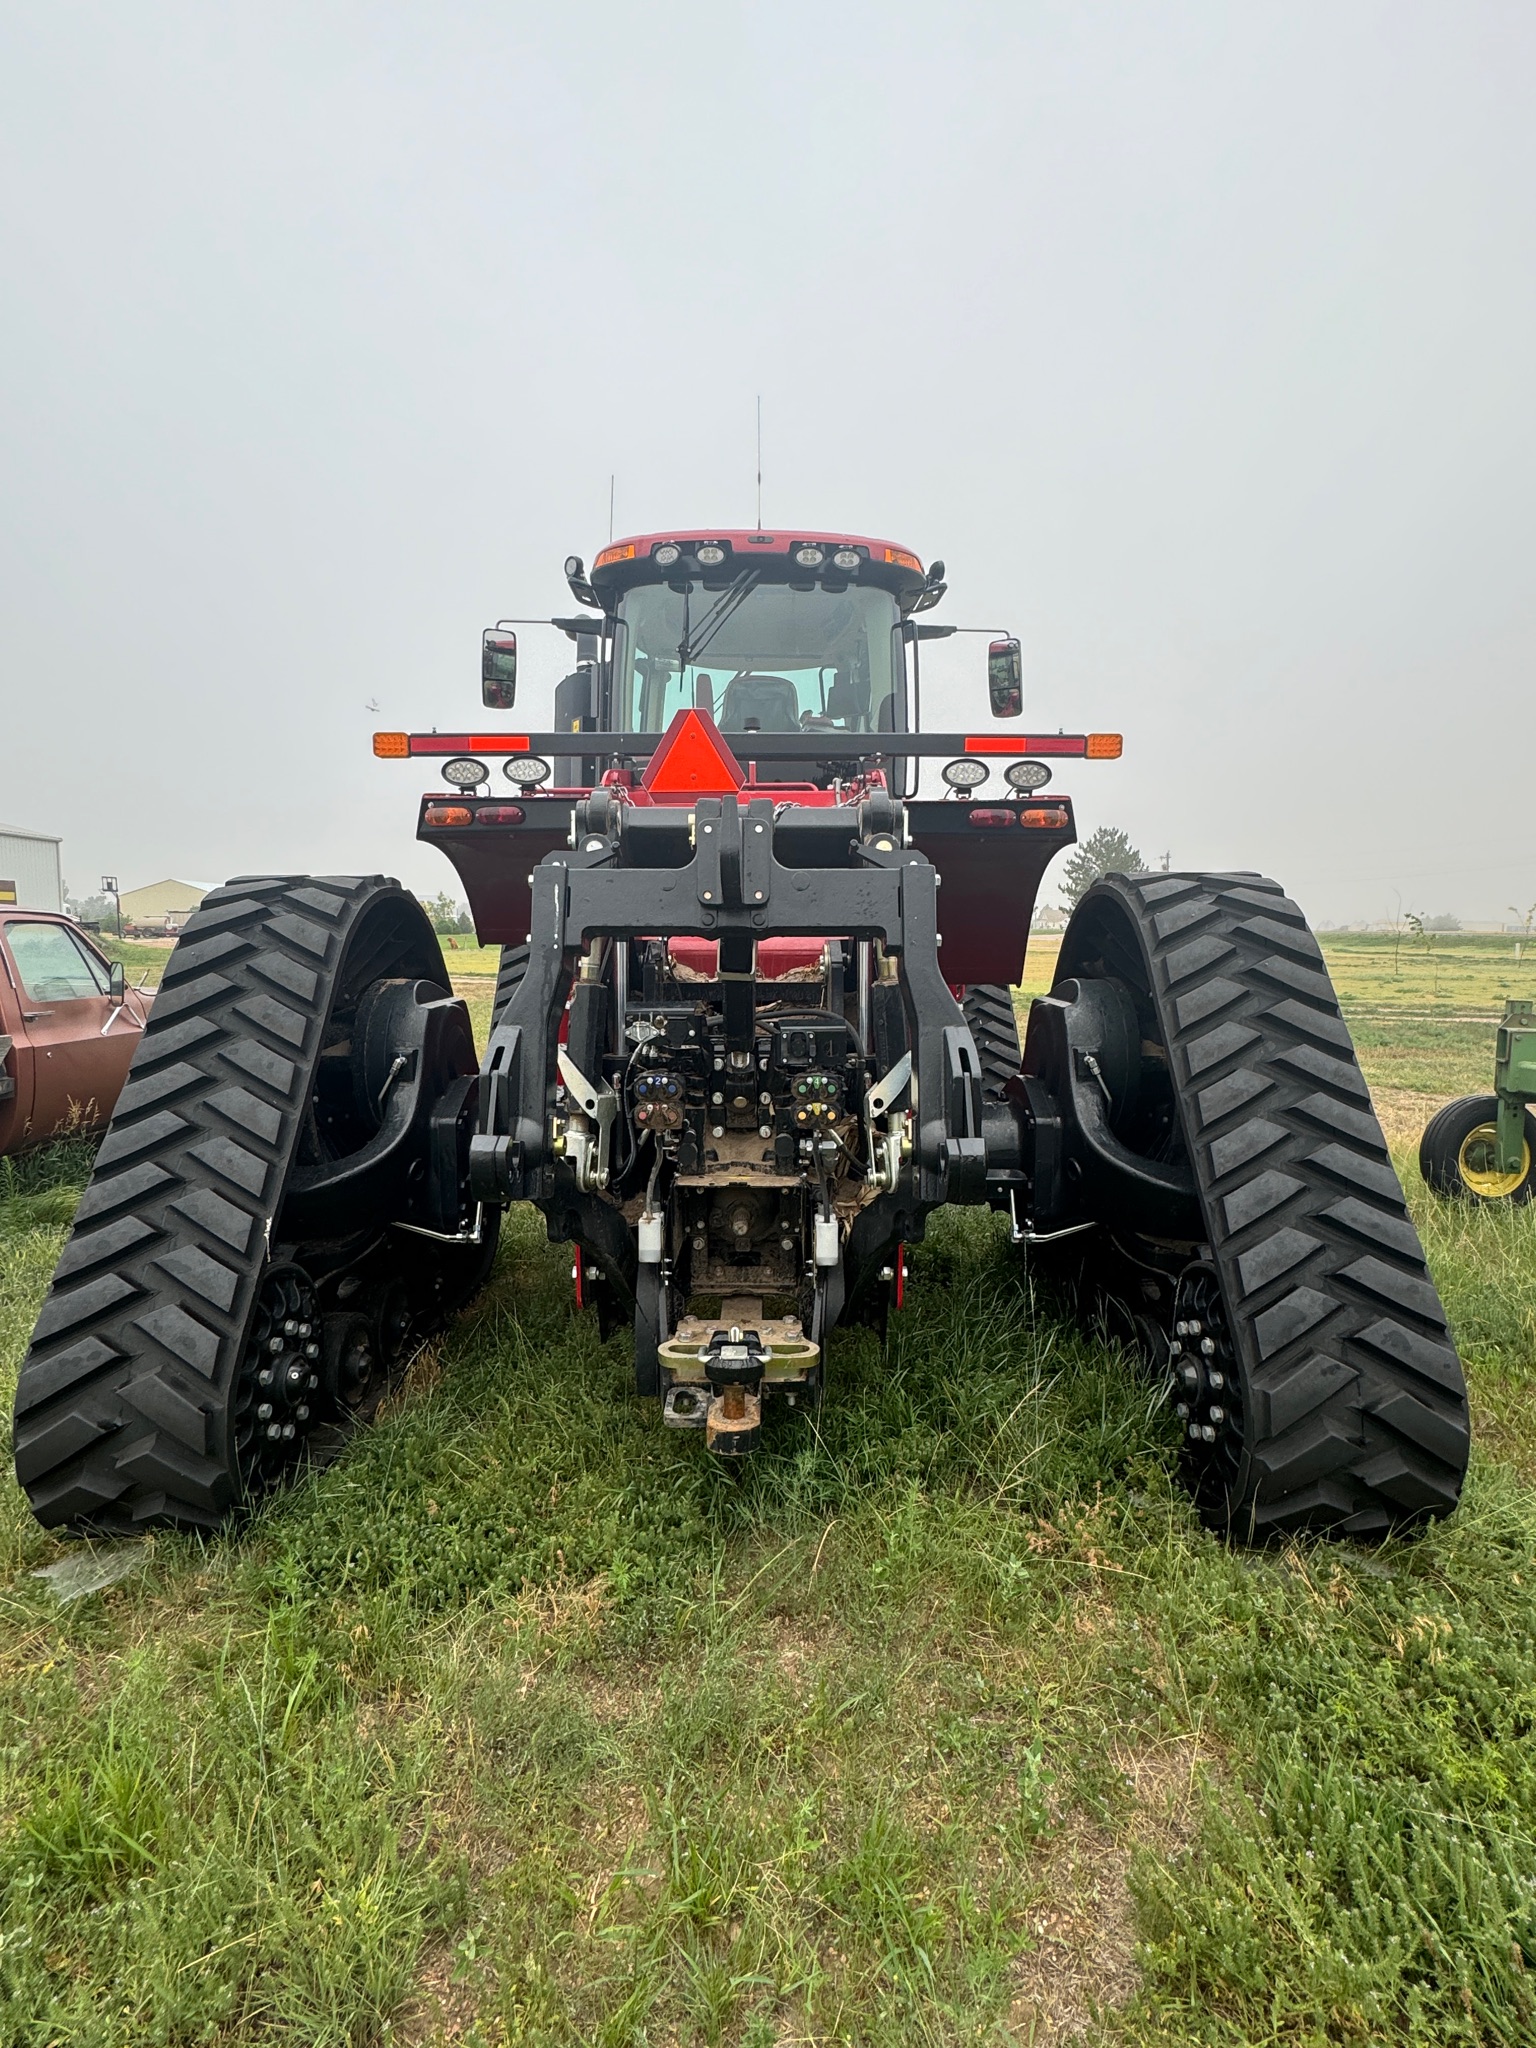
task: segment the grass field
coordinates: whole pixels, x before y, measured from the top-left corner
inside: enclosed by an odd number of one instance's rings
[[[627,1348],[569,1313],[568,1258],[525,1212],[511,1218],[493,1287],[342,1459],[220,1541],[154,1540],[119,1584],[64,1606],[34,1573],[67,1553],[34,1527],[14,1486],[0,1492],[0,2041],[26,2048],[212,2043],[729,2044],[1171,2043],[1530,2044],[1536,2021],[1536,1215],[1448,1212],[1426,1199],[1405,1149],[1399,1162],[1473,1380],[1478,1449],[1460,1512],[1413,1544],[1233,1551],[1202,1532],[1172,1476],[1173,1436],[1158,1399],[1119,1355],[1044,1316],[992,1219],[948,1212],[915,1255],[915,1296],[884,1349],[866,1333],[838,1337],[820,1425],[792,1422],[739,1475],[719,1468],[626,1393]],[[1387,1121],[1406,1146],[1418,1103],[1485,1086],[1511,941],[1437,940],[1438,961],[1353,935],[1325,943]],[[70,1147],[0,1168],[0,1357],[7,1394],[89,1161]],[[489,988],[462,981],[484,1022]]]

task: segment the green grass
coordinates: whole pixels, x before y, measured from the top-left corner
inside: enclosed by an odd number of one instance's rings
[[[142,1574],[64,1608],[31,1572],[61,1554],[9,1487],[0,1501],[0,2039],[20,2046],[276,2042],[935,2044],[1108,2038],[1119,2042],[1525,2044],[1536,2035],[1536,1216],[1445,1210],[1408,1187],[1469,1366],[1480,1432],[1460,1512],[1413,1544],[1235,1552],[1202,1532],[1173,1476],[1174,1438],[1152,1392],[1117,1353],[1040,1313],[992,1218],[949,1211],[915,1255],[915,1295],[885,1347],[860,1332],[834,1340],[831,1394],[816,1423],[787,1418],[742,1472],[719,1468],[627,1392],[627,1349],[568,1311],[568,1259],[526,1211],[512,1217],[493,1286],[344,1458],[215,1543],[159,1538]],[[79,1147],[0,1167],[0,1370],[8,1390],[86,1165]],[[1382,1036],[1370,1059],[1429,1079],[1478,1048]]]

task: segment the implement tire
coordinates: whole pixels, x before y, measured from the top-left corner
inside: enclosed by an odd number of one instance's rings
[[[207,895],[175,947],[19,1374],[14,1431],[16,1473],[44,1525],[123,1534],[158,1526],[215,1529],[238,1504],[279,1483],[371,1407],[368,1381],[442,1323],[481,1283],[495,1249],[494,1223],[477,1247],[450,1246],[378,1226],[349,1237],[344,1209],[324,1244],[284,1242],[283,1196],[296,1170],[350,1157],[368,1138],[368,1113],[351,1081],[352,1021],[364,996],[401,977],[448,989],[439,945],[415,899],[386,877],[241,879]]]
[[[1003,1101],[1006,1083],[1020,1072],[1021,1058],[1018,1024],[1009,989],[1000,985],[967,985],[961,1000],[961,1008],[976,1045],[981,1064],[982,1090],[988,1099]]]
[[[1118,1294],[1122,1328],[1161,1327],[1161,1357],[1184,1431],[1185,1476],[1207,1521],[1245,1539],[1312,1529],[1371,1540],[1454,1508],[1470,1448],[1464,1374],[1318,946],[1300,909],[1272,882],[1251,874],[1107,876],[1085,895],[1063,939],[1059,976],[1111,980],[1134,999],[1144,1040],[1141,1134],[1161,1130],[1157,1157],[1189,1163],[1204,1223],[1205,1242],[1177,1247],[1122,1230],[1109,1212],[1080,1243],[1104,1293]]]
[[[1536,1119],[1527,1107],[1523,1112],[1524,1155],[1520,1172],[1512,1175],[1499,1174],[1493,1156],[1498,1100],[1497,1096],[1459,1098],[1438,1111],[1426,1128],[1421,1141],[1419,1156],[1420,1173],[1428,1186],[1439,1195],[1489,1204],[1524,1204],[1536,1197]]]

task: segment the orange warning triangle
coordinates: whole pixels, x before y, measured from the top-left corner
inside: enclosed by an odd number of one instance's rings
[[[711,715],[696,709],[683,709],[676,714],[642,776],[642,787],[653,796],[724,795],[742,789],[745,779],[737,762],[723,741]]]

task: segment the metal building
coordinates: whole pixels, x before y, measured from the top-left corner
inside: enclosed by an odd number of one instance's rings
[[[206,891],[198,884],[175,880],[165,880],[123,892],[120,898],[121,910],[124,920],[137,926],[160,926],[178,929],[199,905]]]
[[[62,912],[64,908],[59,837],[0,825],[0,909],[17,908]]]

